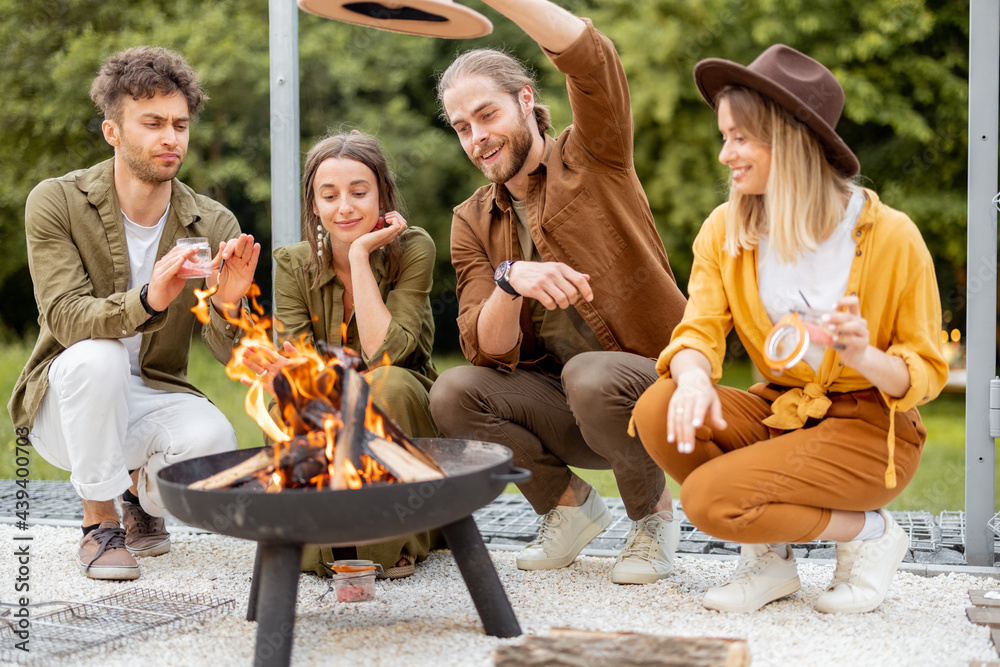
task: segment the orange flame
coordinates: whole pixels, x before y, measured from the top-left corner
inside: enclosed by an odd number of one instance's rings
[[[245,400],[246,412],[276,444],[273,451],[275,467],[270,479],[271,490],[280,490],[290,483],[282,474],[280,463],[282,448],[288,447],[294,433],[293,424],[301,424],[301,415],[281,415],[277,423],[267,409],[265,384],[268,378],[255,375],[245,364],[246,356],[255,356],[255,349],[274,349],[272,341],[272,322],[257,301],[261,289],[253,283],[248,293],[251,304],[251,310],[242,309],[238,318],[228,315],[233,304],[225,304],[221,314],[230,324],[239,328],[243,333],[226,368],[226,376],[249,385]],[[303,335],[294,344],[297,355],[289,359],[282,372],[295,396],[304,399],[303,404],[314,398],[326,398],[334,375],[331,366],[341,363],[336,357],[327,361]],[[328,462],[327,475],[316,475],[309,482],[310,486],[322,487],[334,479],[334,453],[337,434],[344,424],[338,418],[326,418],[322,431],[310,431],[306,437],[311,445],[325,444],[325,452]],[[361,471],[348,461],[344,462],[348,488],[357,489],[368,483],[395,480],[385,467],[366,455],[361,455]],[[210,320],[212,305],[209,298],[217,292],[217,285],[205,290],[194,289],[198,304],[191,309],[201,323],[207,324]],[[387,437],[382,418],[372,408],[372,399],[370,391],[364,427],[382,438]],[[341,323],[341,346],[347,338],[347,324]],[[380,365],[390,365],[389,354],[383,354]],[[371,375],[365,374],[365,379],[371,384]]]
[[[244,333],[226,368],[227,377],[239,381],[247,380],[250,385],[245,398],[245,409],[248,415],[256,421],[269,438],[277,442],[287,441],[291,438],[273,420],[267,410],[265,400],[264,378],[256,376],[244,363],[244,358],[255,347],[273,348],[269,332],[271,319],[263,316],[263,308],[258,304],[257,299],[261,292],[258,286],[254,283],[247,292],[253,308],[251,312],[241,310],[240,318],[233,318],[227,313],[228,308],[222,310],[222,316],[232,325],[239,327]],[[216,293],[218,285],[205,290],[195,289],[194,293],[198,301],[192,311],[201,323],[206,324],[210,321],[210,297]],[[223,304],[228,307],[232,304]]]

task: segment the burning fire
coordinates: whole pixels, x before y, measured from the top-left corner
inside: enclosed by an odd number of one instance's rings
[[[336,474],[334,463],[337,439],[345,425],[338,406],[328,398],[340,391],[335,384],[345,371],[338,375],[334,366],[344,366],[344,355],[352,365],[359,366],[361,361],[347,348],[342,354],[323,354],[303,336],[294,345],[297,353],[282,370],[279,378],[270,378],[275,385],[279,384],[292,400],[278,401],[280,415],[276,422],[267,406],[267,374],[256,375],[244,362],[259,357],[258,348],[272,350],[272,322],[258,303],[259,287],[254,283],[248,293],[251,304],[251,311],[242,311],[238,319],[224,313],[225,320],[243,330],[243,335],[226,367],[227,376],[249,386],[244,403],[246,411],[274,443],[272,473],[258,478],[269,491],[292,487],[324,487],[333,485]],[[360,469],[349,459],[343,460],[343,472],[348,488],[359,489],[365,485],[398,481],[388,469],[366,454],[359,454]],[[381,416],[373,408],[370,390],[364,417],[364,428],[383,440],[394,441]],[[209,322],[210,297],[216,292],[217,286],[206,290],[194,289],[198,302],[192,311],[203,325]],[[314,424],[318,416],[307,412],[323,410],[321,424]],[[389,365],[389,358],[385,354],[379,365]],[[225,311],[235,309],[234,304],[225,304]],[[371,385],[371,375],[365,372],[364,379]],[[302,457],[296,455],[295,448],[307,453]],[[342,325],[342,340],[346,338],[346,325]],[[320,458],[324,465],[316,465]]]

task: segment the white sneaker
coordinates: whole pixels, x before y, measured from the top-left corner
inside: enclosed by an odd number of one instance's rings
[[[841,542],[836,543],[837,563],[833,578],[827,589],[813,605],[816,610],[827,613],[862,613],[872,611],[882,603],[895,573],[909,548],[909,537],[885,510],[878,510],[885,520],[886,528],[883,537],[876,540]]]
[[[517,556],[516,563],[518,568],[524,570],[540,570],[561,568],[573,562],[583,548],[612,523],[611,513],[595,489],[591,488],[587,500],[579,507],[558,505],[542,518],[538,538],[526,546]]]
[[[673,574],[673,562],[680,535],[680,522],[672,518],[668,520],[656,514],[651,514],[633,523],[625,545],[615,562],[611,572],[611,582],[621,584],[643,584],[652,583]]]
[[[709,589],[704,595],[703,604],[706,608],[730,612],[752,612],[768,603],[796,592],[801,588],[794,556],[789,548],[788,558],[783,558],[767,544],[742,544],[740,561],[730,582],[722,586]]]

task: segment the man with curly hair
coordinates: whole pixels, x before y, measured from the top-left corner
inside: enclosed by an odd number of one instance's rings
[[[216,286],[209,323],[203,326],[201,336],[217,360],[228,362],[240,329],[226,318],[238,316],[252,279],[261,246],[241,231],[233,214],[218,203],[195,192],[175,178],[188,150],[190,124],[206,99],[193,70],[181,55],[162,48],[142,46],[116,53],[104,62],[91,88],[92,99],[105,116],[101,131],[114,150],[113,159],[39,183],[27,197],[25,221],[29,265],[39,312],[40,331],[33,351],[17,382],[8,408],[19,433],[25,433],[42,458],[71,473],[70,478],[83,503],[83,534],[77,559],[87,577],[102,579],[135,579],[141,574],[135,557],[161,555],[171,548],[155,473],[165,466],[181,460],[236,448],[236,436],[228,420],[187,378],[190,341],[196,325],[194,288]],[[190,280],[181,269],[198,248],[176,246],[185,237],[206,237],[217,251],[208,276]],[[113,503],[119,500],[122,523]]]

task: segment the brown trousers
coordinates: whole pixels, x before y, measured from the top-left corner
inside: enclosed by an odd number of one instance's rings
[[[537,513],[544,514],[556,506],[558,498],[568,486],[572,474],[568,466],[589,469],[613,469],[628,516],[635,521],[651,513],[665,487],[664,475],[637,439],[628,435],[627,426],[636,400],[656,378],[655,361],[630,353],[598,351],[578,354],[565,365],[560,379],[517,368],[508,374],[488,367],[460,366],[444,371],[431,389],[430,404],[435,423],[447,437],[464,438],[502,444],[513,452],[513,465],[530,470],[532,479],[518,487]]]
[[[715,537],[742,543],[808,542],[816,538],[828,525],[832,510],[868,511],[883,507],[902,491],[916,472],[926,434],[916,408],[895,415],[897,487],[885,488],[889,410],[876,389],[828,395],[832,404],[823,420],[810,419],[802,428],[785,432],[761,424],[771,413],[770,405],[786,388],[775,385],[756,385],[747,392],[717,385],[727,429],[715,430],[709,421],[696,431],[695,451],[690,454],[678,453],[676,443],[666,442],[666,414],[676,383],[664,378],[648,389],[638,402],[633,416],[641,439],[654,460],[682,486],[681,501],[686,516],[696,527]]]

